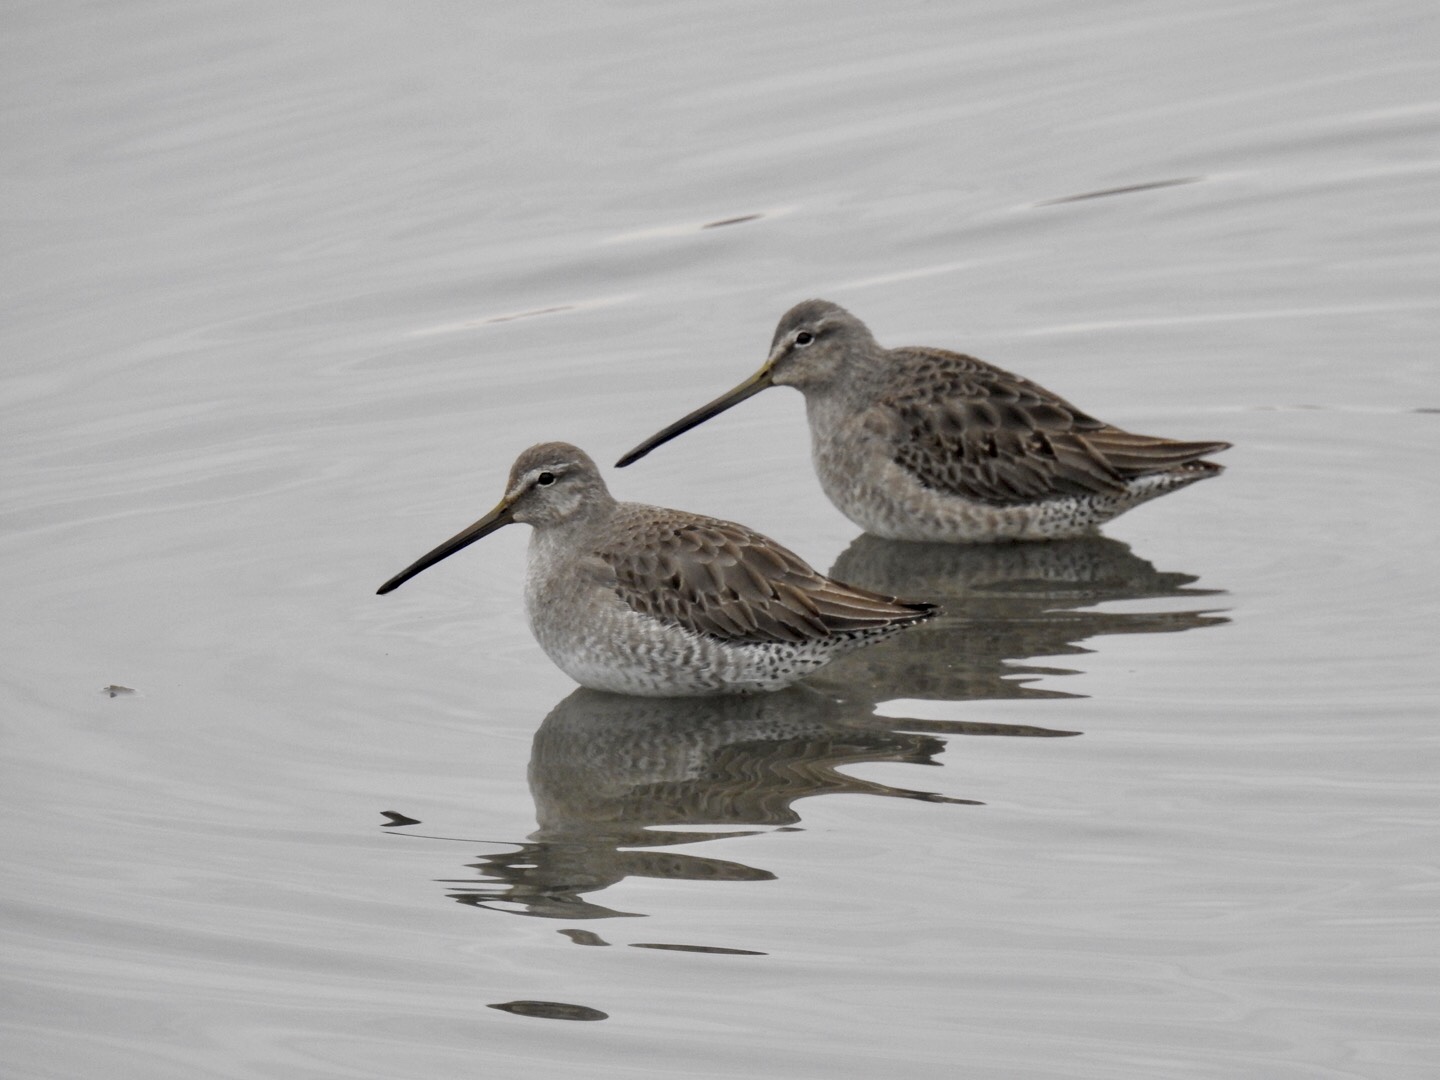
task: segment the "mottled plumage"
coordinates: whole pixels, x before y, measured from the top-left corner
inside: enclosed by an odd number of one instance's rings
[[[1129,433],[1092,417],[1034,382],[964,354],[926,347],[883,349],[860,320],[833,303],[814,299],[795,306],[780,320],[766,364],[745,383],[658,433],[620,460],[623,467],[679,434],[773,384],[794,386],[805,394],[815,468],[827,495],[851,520],[873,534],[892,539],[951,542],[1057,538],[1078,535],[1140,503],[1222,471],[1220,466],[1201,459],[1230,445],[1219,441],[1188,442]]]
[[[826,664],[833,656],[892,634],[933,614],[934,605],[901,601],[834,581],[769,539],[735,523],[668,509],[614,500],[590,457],[567,443],[545,443],[526,450],[512,468],[504,497],[494,510],[380,587],[382,594],[511,521],[533,524],[525,596],[532,632],[552,660],[578,683],[596,689],[653,696],[733,693],[780,689]]]

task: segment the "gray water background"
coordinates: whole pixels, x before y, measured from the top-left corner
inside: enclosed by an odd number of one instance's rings
[[[0,814],[0,1051],[7,1077],[547,1077],[1410,1078],[1440,1068],[1440,875],[1437,871],[1437,452],[1440,448],[1440,26],[1425,2],[586,4],[148,3],[9,4],[0,20],[4,313],[0,334]],[[617,495],[736,518],[853,577],[922,583],[947,602],[947,619],[833,673],[842,691],[669,711],[579,695],[530,640],[521,611],[524,529],[506,530],[382,599],[376,585],[492,505],[515,453],[542,438],[574,440],[604,462],[755,369],[784,308],[816,294],[849,305],[887,343],[957,347],[1033,377],[1110,421],[1149,433],[1233,440],[1225,475],[1123,517],[1096,544],[963,557],[860,540],[813,482],[798,395],[767,393],[610,478]]]

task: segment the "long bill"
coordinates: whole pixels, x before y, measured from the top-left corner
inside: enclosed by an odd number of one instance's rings
[[[768,361],[755,374],[731,390],[660,431],[624,455],[616,464],[617,468],[628,466],[659,446],[665,443],[773,385],[773,361]]]
[[[507,500],[499,504],[486,515],[459,533],[420,558],[404,570],[390,579],[377,590],[377,595],[385,595],[421,572],[500,528],[513,522],[511,501]]]

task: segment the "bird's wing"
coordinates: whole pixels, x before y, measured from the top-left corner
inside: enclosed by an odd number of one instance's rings
[[[935,349],[898,349],[907,376],[884,396],[874,419],[893,448],[893,460],[927,487],[1002,506],[1056,496],[1117,494],[1131,477],[1178,467],[1228,447],[1224,442],[1185,442],[1129,433],[1098,420],[1033,382],[968,356]]]
[[[816,641],[837,633],[920,621],[935,610],[932,604],[908,603],[831,580],[811,568],[798,556],[763,536],[734,523],[677,513],[672,516],[646,515],[643,520],[621,523],[620,533],[606,544],[600,554],[614,572],[618,596],[634,610],[722,640],[748,643]]]

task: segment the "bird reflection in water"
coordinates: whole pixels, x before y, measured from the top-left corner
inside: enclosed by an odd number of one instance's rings
[[[1194,588],[1194,575],[1160,571],[1119,542],[1098,536],[1039,544],[962,546],[891,542],[862,534],[841,556],[831,573],[870,589],[937,599],[945,614],[924,627],[839,660],[806,684],[773,694],[705,699],[646,699],[578,689],[554,708],[534,736],[529,776],[539,829],[524,843],[469,864],[479,877],[447,881],[452,899],[467,905],[572,921],[636,915],[594,902],[594,895],[631,877],[729,882],[770,880],[771,871],[676,848],[794,826],[801,818],[793,805],[807,796],[862,794],[953,804],[975,804],[975,800],[859,779],[849,769],[871,761],[935,766],[949,736],[1051,737],[1079,734],[1045,727],[876,716],[875,703],[898,698],[956,701],[1079,696],[1063,690],[1032,685],[1040,677],[1073,674],[1069,669],[1026,664],[1028,659],[1087,653],[1086,640],[1107,634],[1174,632],[1224,623],[1225,617],[1203,610],[1142,611],[1096,610],[1096,604],[1125,600],[1212,597],[1217,591]],[[605,945],[597,934],[567,930],[577,944]]]
[[[673,850],[686,845],[794,825],[801,819],[792,805],[802,798],[831,794],[862,794],[963,805],[976,800],[893,786],[852,776],[841,769],[871,761],[934,765],[946,742],[939,736],[977,734],[1041,737],[1077,734],[1032,726],[889,718],[802,686],[771,694],[703,699],[645,699],[578,689],[554,708],[534,736],[529,776],[539,829],[515,850],[486,856],[473,865],[481,880],[450,892],[458,902],[543,917],[579,919],[635,915],[584,899],[629,877],[736,882],[773,879],[771,872],[732,861]]]
[[[903,582],[907,593],[940,603],[941,615],[896,641],[884,643],[868,653],[842,657],[810,683],[836,689],[850,699],[876,702],[898,697],[952,701],[961,700],[1080,697],[1063,689],[1033,685],[1043,677],[1075,675],[1075,669],[1025,663],[1032,658],[1085,654],[1093,650],[1080,643],[1103,635],[1177,632],[1226,623],[1229,619],[1210,610],[1096,610],[1096,605],[1120,601],[1213,597],[1220,591],[1193,587],[1195,575],[1159,570],[1118,541],[1098,535],[1041,543],[959,545],[897,542],[862,534],[839,556],[830,574],[869,589],[886,589]]]

